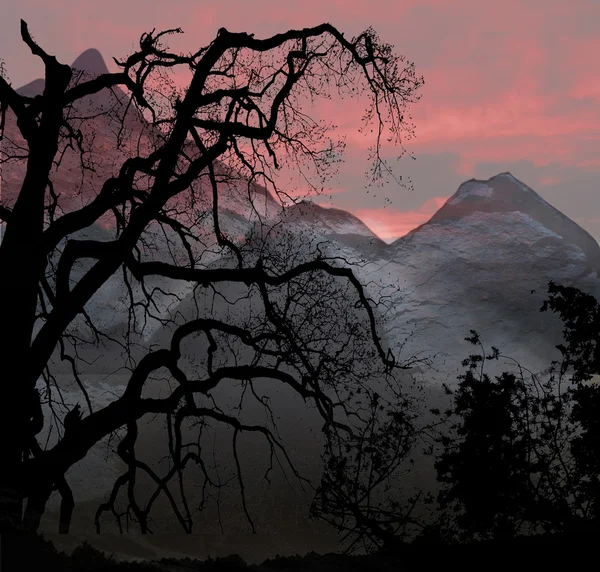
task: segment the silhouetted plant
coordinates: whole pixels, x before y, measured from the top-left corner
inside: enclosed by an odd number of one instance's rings
[[[549,299],[544,302],[542,311],[555,311],[563,321],[565,344],[557,345],[563,359],[553,362],[547,371],[535,375],[512,360],[513,368],[491,378],[486,372],[487,366],[504,358],[496,347],[487,355],[476,331],[465,339],[480,349],[463,361],[466,371],[460,376],[457,390],[446,389],[453,402],[451,408],[444,413],[434,411],[449,422],[450,432],[439,439],[442,449],[435,464],[442,488],[438,499],[445,516],[443,527],[445,537],[463,541],[475,539],[508,539],[523,535],[546,533],[572,534],[598,525],[600,494],[600,386],[586,384],[597,371],[597,350],[599,305],[593,297],[578,290],[549,283]]]
[[[199,509],[204,507],[204,489],[223,485],[207,471],[205,449],[183,437],[183,429],[220,424],[229,428],[243,510],[253,531],[238,455],[240,434],[251,433],[264,437],[272,453],[266,479],[275,459],[297,471],[272,425],[248,425],[216,406],[211,392],[225,380],[239,382],[249,399],[254,398],[271,414],[268,398],[257,394],[254,382],[261,378],[286,387],[314,405],[327,426],[347,430],[337,419],[340,410],[352,411],[355,403],[338,400],[336,385],[357,389],[369,385],[369,375],[389,375],[405,366],[382,341],[377,326],[377,303],[370,298],[345,259],[316,250],[303,259],[274,256],[243,238],[229,237],[220,224],[219,198],[222,188],[240,184],[257,216],[255,238],[264,230],[258,204],[268,197],[262,182],[278,196],[285,198],[274,177],[282,164],[291,164],[319,189],[334,171],[344,144],[331,138],[330,126],[315,121],[302,111],[300,102],[307,98],[365,94],[370,99],[364,120],[377,134],[372,154],[375,179],[387,172],[379,152],[381,136],[387,130],[394,143],[413,130],[405,114],[423,80],[371,28],[350,40],[330,24],[289,31],[264,39],[220,28],[213,42],[188,55],[172,53],[163,41],[177,30],[143,34],[137,52],[117,63],[121,71],[92,77],[59,62],[33,39],[25,22],[21,22],[21,39],[45,66],[44,92],[31,97],[17,92],[0,73],[0,134],[2,141],[3,190],[0,217],[5,229],[0,247],[1,360],[0,441],[0,519],[36,530],[54,490],[62,497],[60,532],[68,532],[75,500],[65,474],[105,437],[117,438],[116,452],[127,467],[96,516],[109,511],[119,523],[135,521],[143,532],[151,532],[150,512],[158,496],[163,494],[185,532],[193,531],[193,510],[184,497],[184,468],[193,464],[205,480]],[[104,407],[94,407],[81,368],[89,360],[103,357],[108,347],[121,355],[106,367],[129,375],[124,393]],[[166,417],[171,464],[163,475],[137,456],[136,446],[141,419],[159,415]],[[86,310],[93,297],[112,279],[122,280],[126,303],[123,331],[107,328]],[[222,300],[228,311],[216,316],[210,303],[197,306],[194,317],[159,312],[160,297],[180,303],[183,295],[156,287],[155,279],[185,282],[204,300]],[[65,361],[87,405],[84,417],[77,406],[66,414],[54,368]],[[149,350],[144,337],[147,320],[153,320],[169,334],[165,347]],[[203,351],[191,371],[183,365],[183,343],[195,337],[201,338]],[[168,394],[153,399],[144,393],[155,374],[170,382]],[[138,502],[135,486],[142,474],[157,486],[147,503]],[[168,74],[179,67],[192,72],[191,83],[182,90]],[[153,260],[156,232],[164,234],[169,259]],[[41,405],[51,409],[54,443],[41,438],[50,422]],[[64,188],[63,170],[77,173],[78,188]],[[237,289],[234,303],[227,298],[224,288]],[[107,154],[110,164],[104,172],[97,168]],[[117,495],[126,495],[124,510],[117,507]],[[168,486],[177,480],[178,499]]]
[[[325,469],[311,509],[312,513],[332,524],[340,531],[342,544],[346,553],[362,548],[369,552],[386,549],[409,539],[420,526],[420,522],[413,515],[415,505],[422,499],[423,491],[409,491],[402,479],[413,467],[414,461],[412,457],[419,444],[422,430],[417,426],[418,410],[406,397],[403,407],[394,406],[376,392],[366,391],[364,396],[366,415],[356,423],[354,433],[341,432],[334,427],[324,427],[327,436],[323,458]]]
[[[115,566],[116,562],[113,556],[108,556],[95,548],[85,540],[81,545],[77,546],[72,552],[70,556],[70,564],[72,570],[83,570],[91,572],[108,570]]]

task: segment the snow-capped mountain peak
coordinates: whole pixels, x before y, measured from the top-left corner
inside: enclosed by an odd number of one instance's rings
[[[565,217],[532,189],[514,177],[511,173],[505,172],[485,180],[472,179],[461,184],[459,188],[435,214],[429,222],[441,223],[470,215],[475,212],[511,212],[518,211],[537,219],[545,210],[547,214],[552,213],[553,217]]]
[[[485,180],[472,179],[461,184],[459,188],[433,216],[428,222],[411,232],[408,237],[420,232],[426,227],[430,230],[431,225],[450,226],[462,225],[481,218],[499,221],[525,217],[531,224],[546,234],[555,236],[566,244],[575,246],[585,253],[589,264],[595,269],[600,269],[600,251],[597,241],[586,231],[546,201],[535,191],[508,172],[504,172]]]

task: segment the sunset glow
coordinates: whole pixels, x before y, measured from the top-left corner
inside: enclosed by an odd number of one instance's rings
[[[186,34],[172,37],[172,49],[190,51],[208,43],[222,25],[233,31],[247,31],[263,37],[292,27],[297,28],[330,21],[350,36],[370,25],[401,54],[416,65],[417,73],[425,78],[421,101],[410,108],[417,135],[404,146],[416,159],[405,158],[393,164],[394,172],[413,184],[411,192],[391,181],[377,193],[366,194],[367,147],[373,140],[358,133],[365,102],[338,98],[317,102],[313,115],[335,123],[347,142],[346,160],[338,176],[316,201],[343,208],[362,218],[387,241],[397,237],[425,221],[441,197],[449,197],[466,178],[485,178],[509,170],[598,238],[600,233],[598,206],[589,200],[596,192],[595,180],[600,169],[597,152],[600,135],[600,74],[598,67],[600,3],[590,0],[567,3],[557,0],[507,1],[500,3],[470,1],[374,1],[367,4],[309,0],[300,4],[268,1],[189,4],[183,1],[171,1],[166,12],[160,2],[148,3],[138,0],[75,4],[62,0],[49,3],[28,0],[5,7],[0,25],[7,75],[17,87],[42,75],[41,65],[19,38],[19,18],[26,19],[35,38],[62,62],[70,63],[84,50],[93,46],[102,53],[111,72],[117,69],[111,58],[129,55],[143,31],[181,27]],[[392,158],[397,151],[387,147],[384,154]]]

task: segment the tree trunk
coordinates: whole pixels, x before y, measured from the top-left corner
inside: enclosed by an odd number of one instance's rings
[[[70,526],[73,511],[75,506],[73,494],[64,477],[57,480],[57,488],[62,498],[60,509],[59,532],[61,534],[68,534]]]
[[[29,494],[27,503],[23,519],[23,524],[26,529],[35,532],[39,529],[41,519],[45,511],[46,505],[52,491],[52,484],[44,483],[40,483],[40,486],[34,491]]]
[[[36,390],[31,388],[31,384],[25,383],[22,372],[18,371],[18,364],[23,362],[17,359],[11,359],[11,354],[2,352],[0,362],[0,375],[2,395],[0,401],[0,522],[0,533],[8,526],[9,528],[20,527],[23,523],[23,502],[27,495],[27,491],[34,489],[35,483],[24,482],[23,463],[30,446],[33,430],[32,418],[36,419],[37,429],[41,429],[43,422],[38,416],[39,396]],[[35,391],[35,400],[31,399]],[[13,350],[7,342],[8,349]]]
[[[23,455],[23,446],[22,439],[19,439],[18,426],[15,418],[13,405],[13,412],[7,411],[8,400],[3,400],[0,409],[0,457],[1,461],[0,478],[0,533],[20,527],[22,523],[23,493],[19,489],[19,473],[21,468]]]

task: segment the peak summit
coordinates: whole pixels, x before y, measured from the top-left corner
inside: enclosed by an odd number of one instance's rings
[[[434,216],[442,215],[454,218],[458,215],[461,218],[473,211],[486,212],[520,211],[526,213],[526,210],[544,204],[550,208],[554,209],[547,203],[532,189],[520,181],[509,172],[503,172],[487,180],[472,179],[460,185],[458,190]]]
[[[485,180],[472,179],[461,184],[459,188],[433,216],[429,221],[417,229],[413,233],[431,225],[452,226],[479,216],[492,214],[508,217],[516,213],[525,220],[530,220],[557,235],[566,243],[578,246],[586,255],[595,268],[600,268],[600,252],[596,240],[580,226],[547,202],[532,189],[508,172],[504,172]]]
[[[110,73],[100,52],[96,48],[91,48],[86,50],[77,57],[71,66],[72,68],[86,71],[96,75],[104,74],[105,73]]]
[[[429,222],[433,223],[442,224],[455,220],[464,218],[476,212],[485,213],[520,212],[527,215],[554,230],[552,221],[568,218],[548,203],[532,189],[520,181],[509,172],[505,172],[494,176],[487,180],[480,180],[472,179],[461,184],[459,188],[435,214]]]
[[[100,75],[109,72],[105,62],[100,52],[96,49],[90,48],[80,54],[71,65],[72,68],[82,70],[94,75]],[[43,78],[38,78],[15,90],[22,95],[33,97],[42,94],[44,90],[45,82]]]

